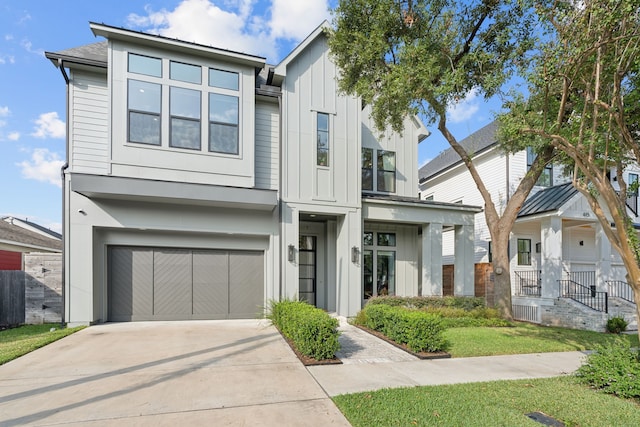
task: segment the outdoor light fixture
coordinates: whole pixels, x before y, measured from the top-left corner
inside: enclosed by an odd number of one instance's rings
[[[354,263],[358,263],[360,256],[360,251],[358,247],[354,246],[353,248],[352,246],[352,262]]]
[[[290,262],[294,262],[295,260],[295,247],[293,244],[289,244],[288,247],[288,261]]]

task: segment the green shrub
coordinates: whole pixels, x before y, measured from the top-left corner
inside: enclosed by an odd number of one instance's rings
[[[458,297],[454,296],[436,297],[410,297],[388,296],[370,298],[367,305],[373,305],[380,304],[394,306],[403,306],[401,307],[420,309],[447,307],[452,308],[456,308],[468,311],[478,308],[485,308],[485,303],[483,298],[475,297]]]
[[[606,330],[611,333],[619,334],[625,331],[628,325],[628,324],[624,318],[619,316],[615,316],[607,320],[606,326]]]
[[[354,321],[359,324],[382,333],[395,342],[405,344],[413,351],[436,352],[446,350],[448,344],[443,335],[442,319],[440,315],[402,307],[383,304],[372,304],[366,306],[356,317]]]
[[[449,318],[446,317],[442,319],[442,324],[445,329],[451,328],[472,327],[511,327],[515,325],[513,323],[501,318],[481,318],[471,317]]]
[[[588,356],[585,364],[576,371],[576,377],[583,383],[587,384],[596,389],[608,394],[613,394],[623,398],[629,398],[640,399],[640,353],[636,350],[631,348],[628,341],[620,339],[609,346],[598,346],[596,352]]]
[[[340,347],[338,339],[339,333],[337,329],[339,324],[338,320],[330,316],[322,310],[312,306],[305,302],[299,301],[284,300],[279,302],[271,302],[270,307],[270,313],[268,317],[271,321],[286,337],[290,339],[301,354],[320,360],[333,358]]]

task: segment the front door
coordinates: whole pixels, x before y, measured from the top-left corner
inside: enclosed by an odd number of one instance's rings
[[[395,233],[381,232],[373,232],[365,231],[363,242],[364,247],[363,256],[363,298],[364,302],[370,298],[376,296],[395,295],[395,282],[396,238]]]
[[[300,300],[306,301],[310,304],[316,306],[317,271],[317,240],[316,236],[311,236],[301,235],[299,239],[299,296]]]

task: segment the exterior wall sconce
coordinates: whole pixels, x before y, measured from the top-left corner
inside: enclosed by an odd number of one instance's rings
[[[295,260],[295,247],[293,244],[289,244],[288,247],[288,261],[290,262],[294,262]]]
[[[584,246],[584,241],[582,240],[579,241],[579,246]]]
[[[360,249],[357,247],[355,245],[352,249],[351,259],[354,264],[357,264],[359,260],[360,256]]]

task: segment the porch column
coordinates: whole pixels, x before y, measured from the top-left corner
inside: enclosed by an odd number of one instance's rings
[[[541,296],[544,298],[555,298],[559,296],[558,280],[562,279],[562,219],[557,216],[553,216],[542,219],[541,224],[541,280]]]
[[[280,299],[284,298],[297,299],[299,288],[299,274],[298,270],[299,254],[299,212],[297,208],[285,203],[282,206],[282,226],[281,251],[282,281],[280,293]],[[291,260],[289,250],[290,245],[292,247]]]
[[[459,296],[475,296],[474,269],[474,225],[459,225],[455,227],[454,276],[454,295]]]
[[[595,227],[596,261],[596,285],[598,290],[603,291],[607,291],[606,280],[613,280],[611,266],[611,256],[612,246],[604,231],[600,222],[596,222]]]
[[[443,296],[442,281],[442,224],[438,223],[431,223],[422,225],[422,296]]]

